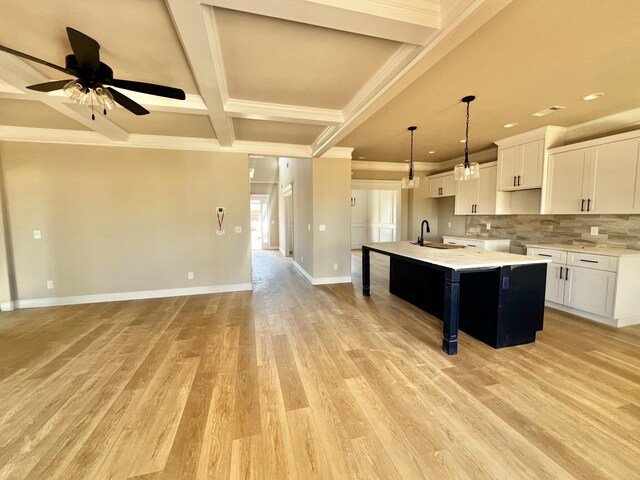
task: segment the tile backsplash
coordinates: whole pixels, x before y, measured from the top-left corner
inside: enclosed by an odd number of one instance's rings
[[[525,253],[527,244],[562,243],[570,244],[605,245],[640,250],[640,215],[507,215],[503,216],[466,216],[466,236],[473,237],[510,239],[512,253]],[[591,235],[591,227],[598,227],[598,235]],[[491,229],[485,228],[488,222]]]

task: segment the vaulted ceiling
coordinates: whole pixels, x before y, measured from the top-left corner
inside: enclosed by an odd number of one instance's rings
[[[138,118],[121,107],[93,121],[87,107],[71,104],[62,92],[42,93],[25,89],[29,85],[65,77],[55,70],[0,52],[0,140],[34,140],[240,151],[260,155],[314,156],[339,151],[339,147],[355,148],[354,159],[400,163],[408,157],[408,125],[416,125],[416,161],[440,162],[459,156],[464,135],[464,105],[459,100],[470,93],[478,97],[471,105],[471,152],[489,149],[493,141],[549,124],[570,127],[574,139],[603,132],[640,127],[640,30],[635,19],[640,18],[640,2],[625,0],[269,0],[113,0],[97,11],[95,2],[1,0],[0,44],[63,66],[70,49],[64,27],[72,26],[99,41],[102,61],[114,68],[115,77],[182,87],[188,100],[180,101],[124,92],[152,112]],[[534,117],[530,114],[554,105],[567,107],[548,116]],[[593,92],[605,92],[601,98],[587,102],[581,97]],[[505,123],[518,123],[506,130]]]

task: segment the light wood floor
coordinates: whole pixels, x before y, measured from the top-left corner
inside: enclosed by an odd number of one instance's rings
[[[448,357],[440,351],[442,323],[387,293],[388,258],[372,254],[372,297],[364,298],[360,291],[359,256],[353,254],[354,284],[312,288],[278,253],[258,252],[254,259],[255,291],[249,292],[26,310],[0,314],[0,479],[295,479],[516,479],[527,478],[640,479],[640,327],[613,329],[548,310],[543,331],[534,345],[495,350],[461,333],[458,357]]]

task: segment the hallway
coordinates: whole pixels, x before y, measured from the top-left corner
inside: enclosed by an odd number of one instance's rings
[[[293,268],[291,260],[273,251],[253,251],[254,291],[24,310],[0,314],[0,479],[272,479],[403,479],[638,478],[637,459],[640,454],[640,327],[614,329],[549,310],[537,343],[495,351],[461,332],[459,356],[449,357],[440,352],[441,322],[387,293],[387,257],[372,255],[372,297],[361,296],[359,253],[351,254],[354,283],[313,287]]]

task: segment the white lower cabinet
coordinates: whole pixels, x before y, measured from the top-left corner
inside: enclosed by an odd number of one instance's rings
[[[640,303],[635,286],[639,278],[640,254],[624,256],[603,255],[585,252],[567,251],[537,247],[527,247],[527,254],[531,256],[539,256],[551,258],[552,262],[547,267],[545,301],[552,302],[550,306],[614,326],[622,326],[640,323]]]

